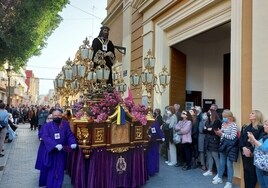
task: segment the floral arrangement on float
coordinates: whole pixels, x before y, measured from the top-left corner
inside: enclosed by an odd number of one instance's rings
[[[116,91],[115,91],[111,93],[105,92],[103,98],[98,101],[99,102],[90,101],[88,104],[88,109],[87,113],[89,117],[89,119],[93,120],[99,123],[99,122],[103,122],[107,120],[108,116],[112,115],[116,110],[117,105],[120,103],[125,104],[125,106],[131,115],[136,119],[143,125],[147,125],[147,119],[146,117],[147,113],[147,109],[144,105],[140,105],[140,104],[135,105],[133,100],[131,96],[129,96],[124,99],[121,96],[120,92]],[[74,114],[77,119],[79,119],[84,115],[83,108],[83,102],[78,102],[73,105],[73,108],[75,112]]]

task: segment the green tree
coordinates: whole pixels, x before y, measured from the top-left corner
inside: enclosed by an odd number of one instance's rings
[[[40,55],[41,51],[46,45],[46,41],[47,39],[59,25],[62,20],[59,14],[69,1],[70,0],[0,0],[0,65],[7,61],[13,66],[15,70],[19,69],[21,67],[25,66],[29,58],[35,55]]]

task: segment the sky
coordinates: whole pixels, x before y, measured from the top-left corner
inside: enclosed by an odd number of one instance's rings
[[[44,95],[48,94],[49,89],[54,89],[53,81],[61,70],[61,69],[65,64],[69,57],[73,60],[76,53],[85,38],[87,37],[90,39],[90,43],[92,42],[93,38],[97,37],[100,31],[101,23],[106,17],[106,9],[107,0],[70,0],[70,4],[67,4],[60,14],[63,19],[59,26],[48,39],[46,42],[47,44],[46,48],[43,49],[40,56],[35,56],[30,59],[27,63],[27,70],[32,70],[35,76],[40,79],[39,85],[39,94]]]

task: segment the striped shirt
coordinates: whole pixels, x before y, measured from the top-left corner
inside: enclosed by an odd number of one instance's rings
[[[230,124],[232,125],[227,126],[223,124],[221,130],[223,134],[222,133],[221,139],[225,138],[230,140],[234,140],[237,136],[237,125],[234,123]]]

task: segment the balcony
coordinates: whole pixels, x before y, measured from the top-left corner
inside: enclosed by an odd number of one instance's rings
[[[12,87],[11,85],[10,90],[10,96],[23,96],[23,92],[21,90],[19,86],[19,88],[17,87]],[[9,93],[8,88],[7,86],[7,90],[6,91],[8,96],[8,91]]]

